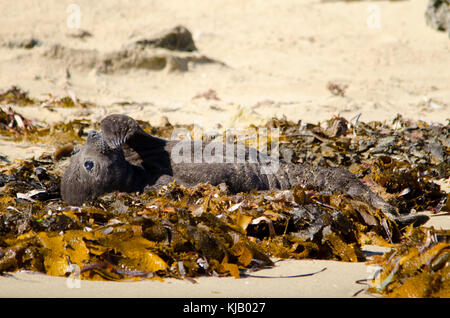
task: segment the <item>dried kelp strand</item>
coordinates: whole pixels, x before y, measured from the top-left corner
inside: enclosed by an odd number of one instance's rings
[[[307,277],[315,275],[316,275],[328,269],[325,267],[320,270],[315,272],[314,272],[303,274],[289,275],[285,276],[281,275],[274,276],[258,275],[244,273],[243,275],[241,272],[241,276],[244,277],[263,278],[276,278],[274,279],[281,278],[292,278]]]

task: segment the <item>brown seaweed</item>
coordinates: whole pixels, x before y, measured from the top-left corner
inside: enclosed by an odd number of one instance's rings
[[[35,102],[34,99],[30,98],[27,92],[16,86],[10,86],[12,87],[1,92],[0,93],[0,104],[10,104],[18,105],[22,106],[32,104]]]
[[[382,271],[371,283],[370,291],[383,294],[388,297],[415,298],[433,297],[446,298],[450,297],[450,230],[438,230],[423,228],[411,228],[405,233],[402,244],[397,245],[389,252],[375,260],[371,262],[382,266]]]

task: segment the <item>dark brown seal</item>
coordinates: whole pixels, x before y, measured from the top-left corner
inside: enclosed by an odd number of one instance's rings
[[[232,193],[256,190],[288,189],[296,185],[302,185],[321,191],[345,194],[368,203],[384,212],[390,219],[406,224],[413,222],[423,224],[428,218],[422,215],[398,215],[397,210],[374,193],[354,175],[344,168],[326,168],[278,161],[252,148],[231,144],[211,143],[199,141],[182,141],[166,140],[152,136],[145,132],[134,119],[125,115],[110,115],[101,121],[101,133],[93,131],[89,135],[83,148],[71,158],[71,162],[62,179],[61,192],[63,200],[72,205],[79,205],[102,194],[114,191],[132,192],[155,188],[173,182],[187,186],[192,186],[201,182],[216,185],[225,183]],[[239,163],[238,158],[246,159]]]

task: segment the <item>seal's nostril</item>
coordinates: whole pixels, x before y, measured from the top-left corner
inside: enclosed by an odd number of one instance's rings
[[[88,139],[89,138],[95,137],[98,133],[96,131],[92,130],[93,131],[89,131],[88,135]]]
[[[88,138],[97,138],[102,137],[101,133],[94,130],[90,131],[88,134]]]

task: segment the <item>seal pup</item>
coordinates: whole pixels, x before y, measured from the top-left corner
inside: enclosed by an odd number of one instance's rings
[[[400,215],[397,210],[372,191],[344,167],[328,168],[318,167],[305,164],[294,164],[275,159],[252,148],[241,145],[198,141],[165,140],[146,133],[133,118],[125,115],[113,114],[101,120],[101,132],[91,131],[84,145],[79,152],[72,156],[71,161],[63,176],[61,184],[61,196],[64,201],[72,205],[79,205],[98,196],[112,191],[133,192],[154,189],[173,182],[187,186],[193,186],[199,183],[208,183],[213,185],[226,184],[230,192],[234,193],[261,190],[288,189],[296,185],[301,185],[320,191],[345,194],[355,199],[365,202],[382,211],[392,220],[402,225],[413,223],[417,225],[425,223],[429,217],[422,215]],[[236,161],[239,153],[246,159],[242,162]],[[197,154],[209,154],[199,160]]]

